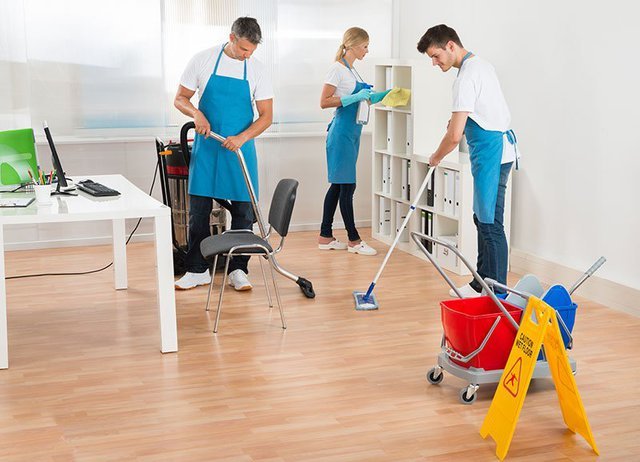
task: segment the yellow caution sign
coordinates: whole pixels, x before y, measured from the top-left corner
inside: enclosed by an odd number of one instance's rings
[[[526,308],[521,320],[520,327],[492,402],[479,433],[484,439],[490,434],[497,444],[496,454],[502,461],[508,451],[522,406],[534,371],[537,359],[548,324],[550,316],[554,311],[538,298],[530,297]],[[533,312],[537,321],[532,320]]]
[[[572,432],[577,433],[584,437],[595,453],[599,454],[574,377],[562,339],[558,321],[556,316],[551,316],[550,323],[544,340],[545,352],[557,393],[564,421],[567,426]]]
[[[569,361],[561,336],[555,310],[538,298],[530,296],[509,357],[492,402],[480,431],[482,437],[492,436],[496,443],[496,454],[501,461],[506,457],[524,401],[535,368],[541,345],[545,344],[545,352],[558,395],[564,420],[569,429],[583,436],[598,455],[598,452],[571,369]]]

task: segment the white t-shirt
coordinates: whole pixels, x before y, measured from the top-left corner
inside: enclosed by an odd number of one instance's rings
[[[334,96],[341,97],[352,94],[356,85],[356,77],[353,75],[357,73],[349,69],[341,62],[334,62],[330,68],[325,79],[325,83],[337,87]]]
[[[476,56],[474,56],[465,60],[453,85],[453,105],[452,112],[470,112],[469,117],[485,130],[506,132],[510,128],[511,116],[494,68],[491,64]],[[515,161],[516,157],[515,146],[510,144],[505,135],[502,159],[502,164]]]
[[[198,97],[201,97],[212,74],[219,54],[223,45],[218,46],[201,51],[190,60],[180,79],[180,84],[186,88],[198,92]],[[271,81],[267,74],[265,65],[253,57],[246,61],[247,65],[247,79],[249,83],[252,101],[259,101],[273,98],[273,91]],[[244,61],[234,59],[222,53],[216,75],[242,79],[244,75]]]

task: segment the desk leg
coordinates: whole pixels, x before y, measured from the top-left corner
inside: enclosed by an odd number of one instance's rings
[[[126,250],[126,242],[125,219],[114,219],[112,222],[113,234],[112,232],[113,246],[114,270],[115,290],[127,289],[128,285],[127,263]]]
[[[157,270],[158,300],[161,340],[161,351],[165,353],[178,351],[176,310],[175,301],[173,270],[173,260],[171,234],[171,227],[170,214],[155,217],[155,239]]]
[[[8,369],[8,338],[6,308],[7,307],[6,300],[5,269],[4,249],[3,226],[4,225],[0,224],[0,369]]]

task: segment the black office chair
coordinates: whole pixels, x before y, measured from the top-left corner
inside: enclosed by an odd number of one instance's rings
[[[208,237],[202,241],[200,249],[205,260],[214,257],[214,268],[216,267],[218,256],[222,255],[227,257],[219,298],[214,329],[214,333],[217,333],[224,291],[226,285],[229,262],[233,256],[252,256],[259,255],[269,261],[272,279],[282,322],[282,328],[287,329],[278,286],[273,269],[272,260],[276,254],[282,250],[285,238],[288,232],[297,192],[298,181],[291,179],[282,179],[278,184],[274,192],[271,203],[268,220],[270,227],[267,235],[264,239],[249,230],[228,230],[221,234]],[[274,249],[268,241],[273,229],[281,238],[278,247]],[[209,311],[211,293],[215,276],[215,272],[212,276],[208,294],[206,310]],[[264,269],[261,268],[265,282],[265,286],[270,307],[273,307]]]

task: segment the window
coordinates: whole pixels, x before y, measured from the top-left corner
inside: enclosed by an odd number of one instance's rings
[[[274,85],[275,126],[283,130],[294,125],[323,123],[330,118],[332,112],[319,109],[319,96],[326,72],[340,43],[344,30],[355,24],[368,30],[371,36],[370,53],[365,61],[356,65],[363,77],[371,79],[373,66],[366,64],[369,58],[391,56],[391,28],[392,0],[354,1],[328,0],[313,2],[306,0],[115,0],[107,2],[89,2],[82,0],[17,0],[0,4],[0,130],[40,125],[43,120],[48,120],[56,134],[79,136],[90,134],[153,134],[163,127],[180,125],[187,119],[172,106],[181,73],[189,60],[196,52],[226,40],[233,19],[244,15],[257,17],[265,38],[254,55],[266,64]]]

